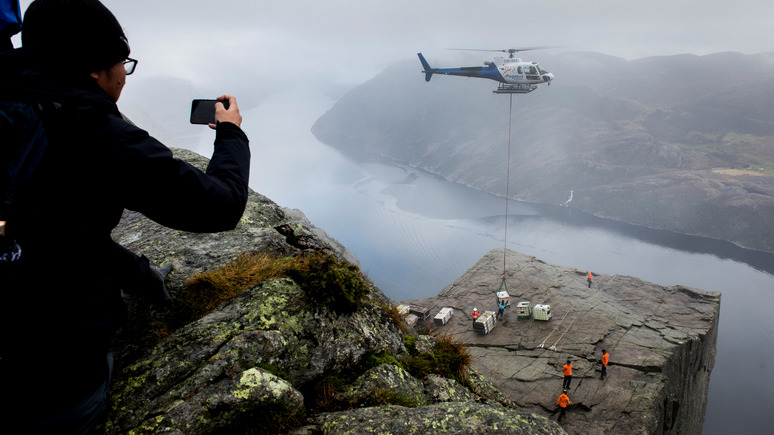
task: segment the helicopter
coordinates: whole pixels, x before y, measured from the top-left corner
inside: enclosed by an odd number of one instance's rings
[[[484,66],[479,66],[452,68],[432,68],[421,53],[417,53],[425,72],[425,80],[429,82],[433,74],[439,74],[491,79],[499,82],[498,88],[492,93],[528,93],[533,91],[541,84],[550,84],[554,78],[553,74],[542,69],[537,62],[524,61],[519,58],[514,57],[514,53],[547,47],[499,50],[459,49],[454,50],[477,51],[488,51],[509,53],[508,58],[496,57],[490,62],[484,62]]]

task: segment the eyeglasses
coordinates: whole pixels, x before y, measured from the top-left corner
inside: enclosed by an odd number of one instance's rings
[[[131,75],[135,70],[138,62],[136,59],[128,58],[126,58],[123,62],[124,67],[127,75]]]

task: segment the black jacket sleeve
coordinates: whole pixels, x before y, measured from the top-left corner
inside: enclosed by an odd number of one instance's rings
[[[162,225],[176,229],[193,232],[215,232],[233,229],[241,218],[247,203],[250,160],[249,141],[242,130],[232,123],[220,123],[217,128],[213,155],[205,172],[187,163],[173,157],[170,150],[143,130],[118,118],[111,120],[111,129],[118,137],[113,159],[117,169],[114,175],[119,178],[115,183],[120,186],[120,199],[124,207],[141,213]]]

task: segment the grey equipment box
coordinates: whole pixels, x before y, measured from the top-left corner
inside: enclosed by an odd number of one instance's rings
[[[412,305],[411,304],[409,311],[410,314],[412,314],[416,315],[419,319],[419,320],[423,321],[430,317],[430,310],[425,308]]]

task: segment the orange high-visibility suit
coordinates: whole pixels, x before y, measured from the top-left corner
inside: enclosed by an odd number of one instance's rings
[[[560,422],[562,418],[565,414],[566,407],[570,404],[570,401],[566,393],[562,393],[557,400],[557,404],[559,405],[560,414],[557,421]]]
[[[572,377],[572,366],[570,361],[568,360],[566,364],[564,365],[562,369],[564,374],[563,384],[563,388],[565,389],[569,389]]]

